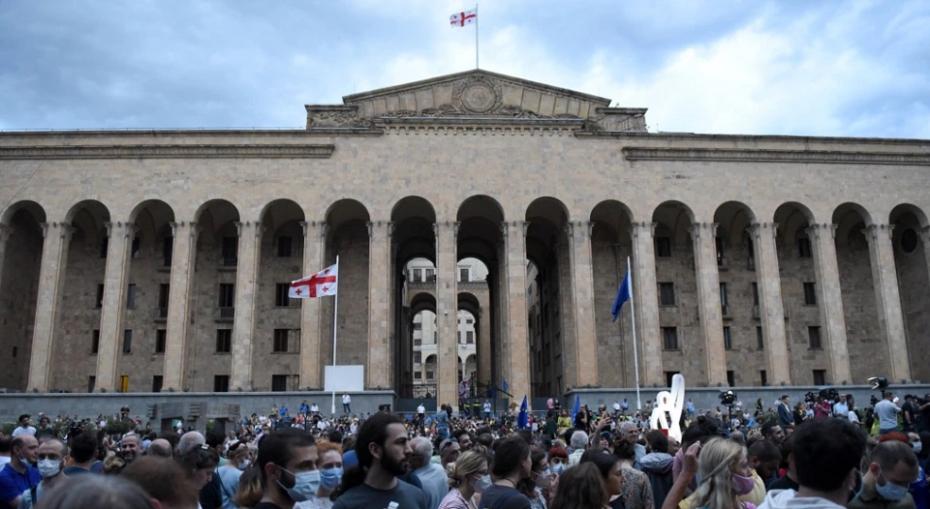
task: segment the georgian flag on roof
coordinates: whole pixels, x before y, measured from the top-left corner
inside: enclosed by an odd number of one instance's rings
[[[463,27],[468,24],[471,24],[475,22],[477,18],[477,10],[470,10],[468,11],[461,11],[450,16],[450,25],[453,26]]]
[[[291,282],[288,294],[290,298],[300,299],[309,298],[314,298],[326,296],[334,296],[337,292],[338,264],[335,264],[319,272],[298,280]]]

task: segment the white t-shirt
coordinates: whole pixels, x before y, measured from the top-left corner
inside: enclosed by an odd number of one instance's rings
[[[419,405],[417,408],[417,413],[421,415],[424,414],[425,414],[425,408],[423,405]]]
[[[344,394],[342,397],[342,403],[344,404],[348,404],[351,402],[351,398],[348,394]]]
[[[35,436],[36,432],[36,428],[32,426],[23,427],[19,426],[12,431],[11,437],[15,438],[21,435],[27,434],[30,435]]]

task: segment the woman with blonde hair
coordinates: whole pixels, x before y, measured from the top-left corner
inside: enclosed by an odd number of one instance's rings
[[[698,473],[701,481],[695,493],[682,503],[690,508],[725,509],[755,509],[755,505],[749,502],[740,501],[740,497],[753,491],[755,483],[748,461],[746,448],[738,442],[722,438],[714,438],[701,447],[698,466]]]
[[[449,483],[450,489],[439,505],[437,509],[477,509],[481,493],[492,485],[489,473],[487,456],[480,451],[470,450],[460,455],[454,464],[450,464]]]

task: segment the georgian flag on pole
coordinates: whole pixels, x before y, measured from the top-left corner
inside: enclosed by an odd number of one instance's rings
[[[337,264],[331,266],[319,272],[298,280],[291,282],[288,294],[290,298],[300,299],[333,296],[337,295],[338,261]]]
[[[452,26],[463,27],[469,24],[475,23],[477,19],[477,10],[470,10],[468,11],[461,11],[450,16],[450,25]]]

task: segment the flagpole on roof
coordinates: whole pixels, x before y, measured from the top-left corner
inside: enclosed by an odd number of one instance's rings
[[[338,284],[339,262],[339,256],[337,253],[335,263],[337,279],[337,288],[334,297],[333,329],[333,343],[332,362],[332,366],[336,367],[337,357],[337,328],[338,308],[339,282]],[[334,419],[335,417],[335,396],[336,398],[335,386],[333,386],[331,405],[331,413]]]
[[[475,26],[476,58],[476,69],[480,68],[479,67],[479,38],[478,25],[479,21],[478,16],[478,4],[476,0],[475,11],[475,22],[476,28]]]
[[[631,269],[630,257],[628,255],[627,260],[627,273],[629,276],[629,287],[631,308],[631,320],[633,336],[634,369],[637,404],[637,411],[642,409],[641,401],[639,371],[638,350],[638,340],[636,331],[635,310],[635,300],[633,297],[633,279]]]

